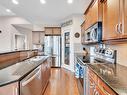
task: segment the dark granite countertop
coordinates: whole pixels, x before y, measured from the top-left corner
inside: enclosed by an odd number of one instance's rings
[[[49,56],[38,56],[31,58],[21,62],[15,64],[7,67],[3,69],[0,69],[0,87],[14,82],[19,81],[23,78],[33,70],[43,63]]]
[[[88,65],[101,79],[110,87],[117,93],[120,95],[127,95],[127,67],[125,66],[123,66],[118,64],[114,65],[116,64],[109,64],[101,63],[99,64],[88,64]]]
[[[32,49],[30,50],[16,50],[4,51],[0,51],[0,55],[12,53],[18,52],[29,51],[34,51],[38,49]]]

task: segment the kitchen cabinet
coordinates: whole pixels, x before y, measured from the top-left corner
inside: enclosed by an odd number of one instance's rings
[[[127,38],[127,14],[126,10],[127,8],[127,1],[125,0],[104,0],[103,5],[103,40],[112,40],[121,38],[122,39]]]
[[[81,26],[81,43],[84,44],[85,44],[85,24],[84,26],[85,22],[85,20]]]
[[[120,0],[105,0],[103,3],[103,40],[115,39],[119,38],[118,27],[118,25],[120,18],[119,19],[120,13],[119,14],[120,11],[119,6]]]
[[[91,3],[87,9],[84,14],[85,16],[85,21],[83,25],[84,26],[84,30],[85,30],[94,24],[99,21],[102,21],[102,6],[103,8],[101,0],[92,0],[92,2]]]
[[[0,88],[0,95],[19,95],[19,91],[18,82],[14,83],[1,87]]]
[[[43,31],[33,31],[32,34],[33,44],[43,44],[44,42],[44,35],[45,35]]]
[[[50,67],[51,62],[50,64],[51,60],[49,57],[41,66],[42,70],[42,74],[41,72],[42,76],[42,89],[43,91],[42,92],[43,94],[46,87],[50,77],[50,72],[51,74],[50,69],[51,65]]]
[[[117,95],[109,86],[108,87],[106,83],[101,80],[103,79],[100,79],[89,67],[88,72],[89,86],[89,95]]]
[[[98,87],[101,91],[103,94],[104,95],[117,95],[114,91],[107,86],[99,77],[98,80]]]
[[[59,35],[61,35],[61,28],[59,27],[45,27],[45,35],[49,36],[53,36],[54,34],[54,36]]]
[[[55,28],[53,28],[53,35],[61,35],[61,28],[57,27]]]
[[[124,37],[126,37],[127,39],[127,0],[123,0],[123,6],[122,4],[123,12],[123,16],[124,20],[123,21],[122,19],[123,23],[124,26],[122,26],[123,30],[124,34],[123,32]]]

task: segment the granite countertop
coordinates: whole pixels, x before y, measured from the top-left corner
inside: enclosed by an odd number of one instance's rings
[[[2,69],[0,69],[0,87],[14,82],[19,81],[27,75],[33,70],[43,63],[49,56],[37,56],[32,58],[31,58],[21,62],[15,64]]]
[[[34,51],[38,49],[32,49],[30,50],[16,50],[4,51],[0,51],[0,55],[11,53],[19,52],[26,51]]]
[[[99,64],[88,64],[88,65],[101,79],[110,87],[117,93],[120,95],[127,95],[127,67],[125,66],[123,66],[118,64],[114,65],[116,64],[109,64],[101,63]]]
[[[95,62],[91,59],[93,59],[90,55],[89,58],[89,62],[85,62],[82,56],[83,55],[77,55],[77,58],[80,59],[81,63],[82,61],[82,64],[87,66],[91,68],[98,76],[100,78],[112,89],[117,93],[120,95],[127,95],[127,67],[125,66],[123,66],[119,64],[111,64],[106,62],[102,63],[101,62],[99,63],[93,63]]]

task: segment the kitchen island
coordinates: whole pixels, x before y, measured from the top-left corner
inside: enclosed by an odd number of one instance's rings
[[[4,65],[4,68],[0,69],[0,93],[3,95],[9,95],[11,94],[9,93],[13,93],[10,95],[35,95],[37,94],[40,95],[43,93],[46,86],[50,77],[50,67],[51,61],[50,56],[45,56],[41,55],[43,56],[36,56],[29,58],[27,58],[27,59],[16,63],[12,65],[10,65],[6,67]],[[35,87],[34,86],[41,87],[40,92],[40,93],[33,93],[37,91],[35,90],[37,89],[33,89],[36,91],[33,92],[31,87]],[[26,92],[25,90],[24,92],[23,83],[24,80],[27,81],[29,80],[29,82],[27,82],[24,86],[24,87],[27,86],[27,88],[31,89],[31,91],[31,93],[29,89],[29,91]],[[35,85],[36,82],[37,84],[39,80],[40,82],[40,84]],[[40,91],[38,90],[37,90],[38,92]],[[31,94],[32,91],[33,94]],[[27,93],[28,92],[29,92],[29,94]],[[33,85],[32,84],[33,81]],[[32,73],[34,74],[31,74]],[[25,80],[26,79],[28,80]]]

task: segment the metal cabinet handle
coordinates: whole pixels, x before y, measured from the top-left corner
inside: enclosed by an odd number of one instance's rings
[[[115,29],[116,33],[119,33],[118,26],[119,28],[119,24],[116,24]]]
[[[118,26],[118,31],[121,35],[122,33],[122,24],[121,22]]]

